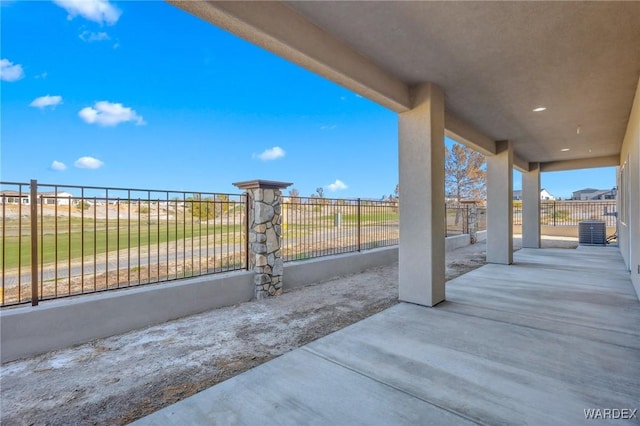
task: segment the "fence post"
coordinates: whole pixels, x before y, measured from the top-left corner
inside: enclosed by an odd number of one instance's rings
[[[553,201],[552,218],[553,216],[553,226],[556,226],[556,203],[557,202]]]
[[[361,200],[359,197],[357,200],[357,240],[358,250],[356,251],[360,252],[361,250]]]
[[[31,286],[32,306],[37,306],[39,302],[38,285],[38,230],[37,191],[37,180],[30,180],[30,200],[31,238]],[[22,273],[19,270],[18,273]]]
[[[247,215],[248,219],[247,238],[248,270],[254,270],[254,293],[256,299],[263,299],[267,297],[280,295],[283,291],[283,261],[281,251],[281,227],[282,205],[281,189],[288,187],[291,183],[260,180],[232,183],[237,187],[246,191],[247,197]]]

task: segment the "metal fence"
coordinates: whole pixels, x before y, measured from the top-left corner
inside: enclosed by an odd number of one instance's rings
[[[0,307],[30,302],[34,305],[43,300],[242,269],[246,268],[246,201],[244,195],[194,192],[43,184],[34,181],[30,183],[0,182],[1,270]]]
[[[283,202],[282,253],[285,261],[301,260],[394,245],[398,245],[399,231],[398,202],[352,199],[336,199],[305,197],[290,197]]]
[[[476,230],[479,231],[485,231],[487,228],[487,211],[486,207],[478,207],[477,209],[476,220],[477,226]]]
[[[0,182],[0,248],[1,268],[0,306],[8,306],[75,295],[142,285],[223,272],[246,269],[248,265],[246,196],[237,194],[46,184],[33,182]],[[294,261],[395,245],[399,243],[399,206],[397,201],[379,201],[356,199],[336,199],[305,197],[284,198],[282,209],[282,253],[284,261]],[[446,235],[469,233],[470,206],[446,206]],[[483,229],[485,210],[478,208],[478,230]]]
[[[446,236],[451,236],[465,234],[469,234],[472,217],[471,213],[474,208],[475,210],[476,231],[481,231],[486,230],[486,208],[474,206],[468,204],[460,205],[446,205],[446,217],[445,215]]]
[[[562,201],[541,201],[540,206],[540,221],[542,225],[557,226],[577,226],[579,222],[586,220],[600,220],[605,221],[607,227],[616,227],[616,211],[617,207],[616,200],[590,201],[576,201],[564,200]],[[521,205],[515,204],[513,211],[513,221],[514,225],[522,225],[522,209]]]

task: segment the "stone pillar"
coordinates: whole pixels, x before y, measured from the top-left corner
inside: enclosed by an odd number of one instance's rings
[[[496,145],[496,154],[486,158],[487,162],[487,263],[509,264],[513,263],[513,190],[513,150],[511,141],[498,141]]]
[[[255,295],[256,299],[261,299],[282,294],[283,284],[282,280],[283,270],[283,262],[281,254],[281,215],[282,211],[281,198],[281,189],[288,187],[291,183],[257,180],[232,183],[235,186],[246,191],[247,197],[248,221],[248,269],[254,271]]]
[[[539,163],[530,163],[529,172],[522,175],[522,194],[523,204],[522,227],[522,243],[524,248],[541,248],[541,242],[540,207],[540,172]]]
[[[468,227],[468,231],[470,238],[470,243],[475,244],[477,240],[477,206],[475,202],[469,202],[462,205],[466,205],[466,207],[468,218],[467,216]]]
[[[399,284],[399,300],[431,307],[445,300],[445,208],[444,185],[444,93],[433,83],[424,83],[412,88],[413,109],[399,114],[399,173],[400,207]]]

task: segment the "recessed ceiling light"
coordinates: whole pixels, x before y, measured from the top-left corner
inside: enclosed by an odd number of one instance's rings
[[[541,112],[546,110],[546,107],[537,107],[533,109],[533,112]]]
[[[562,152],[566,152],[570,150],[569,148],[565,148],[561,149]]]

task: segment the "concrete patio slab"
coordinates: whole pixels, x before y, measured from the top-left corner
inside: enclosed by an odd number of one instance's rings
[[[358,373],[304,350],[296,350],[239,376],[200,393],[140,421],[134,424],[177,425],[244,424],[251,425],[274,424],[345,424],[351,425],[436,423],[444,425],[475,424],[417,397],[408,397],[385,384],[373,381]]]
[[[640,409],[640,331],[640,306],[618,252],[610,248],[581,248],[577,250],[523,249],[515,254],[515,265],[488,265],[448,282],[447,301],[432,309],[403,303],[294,351],[138,421],[139,425],[191,424],[468,424],[575,424],[585,422],[585,409]]]

